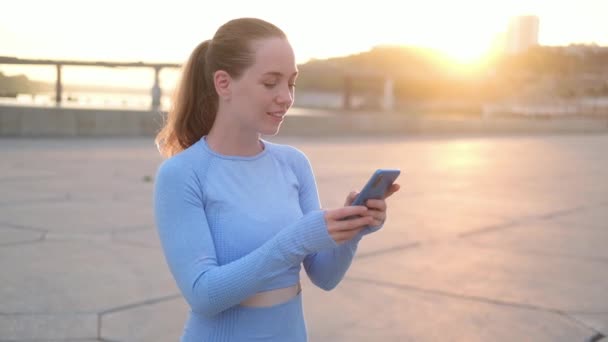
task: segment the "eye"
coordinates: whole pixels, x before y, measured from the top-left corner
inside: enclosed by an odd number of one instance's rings
[[[263,83],[263,85],[267,88],[271,89],[275,87],[276,85],[276,83]]]

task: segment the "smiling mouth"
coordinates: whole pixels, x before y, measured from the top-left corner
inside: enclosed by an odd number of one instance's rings
[[[285,114],[284,112],[267,112],[268,115],[278,118],[283,118]]]

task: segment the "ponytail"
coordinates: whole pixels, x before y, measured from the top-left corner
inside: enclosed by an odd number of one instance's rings
[[[217,70],[224,70],[232,77],[236,79],[249,67],[254,63],[254,55],[251,42],[268,37],[277,37],[286,38],[285,33],[274,25],[260,19],[252,18],[238,18],[230,21],[221,26],[215,34],[212,40],[204,41],[195,48],[182,70],[182,77],[174,95],[172,107],[169,111],[163,127],[157,135],[155,141],[160,153],[166,157],[170,157],[189,147],[209,133],[214,123],[219,104],[219,98],[214,86],[213,75]]]
[[[172,106],[168,113],[164,126],[157,135],[155,141],[160,153],[166,157],[170,157],[189,147],[210,131],[215,119],[218,103],[218,96],[215,91],[211,73],[206,58],[211,41],[207,40],[197,46],[192,53],[183,68],[180,82],[174,94]]]

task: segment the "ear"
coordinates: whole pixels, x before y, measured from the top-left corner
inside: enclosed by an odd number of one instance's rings
[[[219,97],[225,99],[230,99],[231,91],[230,87],[232,78],[225,70],[219,70],[214,73],[213,80],[215,89]]]

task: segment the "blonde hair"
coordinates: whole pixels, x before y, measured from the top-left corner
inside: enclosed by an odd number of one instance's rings
[[[214,86],[213,76],[216,71],[221,70],[226,71],[232,78],[239,78],[245,70],[254,63],[254,51],[252,51],[252,41],[276,37],[286,38],[285,33],[274,25],[260,19],[252,18],[241,18],[229,21],[219,28],[212,39],[204,41],[195,48],[182,68],[181,79],[173,97],[173,103],[162,128],[157,135],[155,141],[160,153],[166,157],[170,157],[189,147],[209,132],[213,125],[218,108],[218,95]]]

